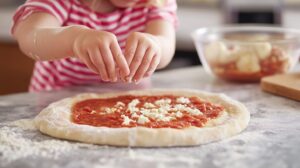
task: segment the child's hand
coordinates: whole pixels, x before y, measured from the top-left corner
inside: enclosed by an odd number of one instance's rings
[[[74,56],[80,59],[92,70],[100,75],[102,80],[107,81],[116,82],[118,79],[119,69],[123,79],[129,74],[129,68],[125,58],[123,55],[118,43],[117,38],[111,33],[107,32],[88,29],[83,29],[80,33],[75,35],[76,37],[73,44],[73,50]]]
[[[139,82],[143,77],[147,77],[151,75],[155,70],[160,62],[161,54],[161,49],[159,45],[159,43],[155,36],[147,33],[146,33],[135,32],[130,34],[126,41],[125,54],[126,59],[129,66],[130,71],[130,75],[125,79],[130,82],[132,81],[137,82]]]

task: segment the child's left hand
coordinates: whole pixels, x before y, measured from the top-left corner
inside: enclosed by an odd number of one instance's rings
[[[125,49],[125,55],[130,71],[130,75],[126,78],[127,82],[135,81],[136,83],[139,82],[142,78],[150,76],[155,71],[157,67],[160,62],[161,56],[161,48],[159,44],[159,41],[155,35],[152,35],[148,33],[134,32],[135,33],[131,33],[127,39]]]

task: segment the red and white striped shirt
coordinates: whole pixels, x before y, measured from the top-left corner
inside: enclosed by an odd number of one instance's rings
[[[34,12],[46,12],[56,17],[62,26],[75,25],[84,25],[93,29],[107,31],[116,35],[121,49],[124,50],[126,38],[132,32],[142,32],[145,30],[145,26],[148,21],[156,19],[163,19],[169,21],[176,26],[177,19],[176,16],[176,10],[177,6],[175,0],[168,0],[168,3],[163,7],[152,7],[121,8],[109,13],[100,13],[92,10],[80,2],[80,0],[27,0],[26,3],[19,7],[16,12],[13,19],[14,23],[12,30],[13,32],[14,25],[19,21],[24,19]],[[29,89],[29,91],[35,91],[52,90],[74,85],[80,85],[101,82],[99,76],[87,68],[87,66],[79,60],[75,58],[68,58],[52,61],[36,61]]]

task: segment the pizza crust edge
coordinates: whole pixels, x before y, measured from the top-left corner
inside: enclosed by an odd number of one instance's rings
[[[63,99],[53,103],[44,109],[35,117],[34,121],[37,128],[43,133],[59,138],[95,144],[105,145],[124,146],[149,147],[185,146],[190,146],[204,144],[227,138],[239,133],[247,127],[250,119],[250,114],[244,105],[239,102],[228,97],[223,94],[211,93],[189,89],[150,89],[148,90],[140,90],[120,92],[97,94],[92,93],[80,94],[74,97]],[[209,126],[199,128],[197,127],[191,127],[182,129],[166,128],[148,128],[144,127],[124,128],[119,128],[97,127],[86,125],[82,125],[76,124],[70,121],[71,113],[71,108],[76,102],[93,98],[108,98],[127,94],[140,95],[164,95],[168,94],[182,96],[197,96],[204,100],[217,104],[221,104],[225,109],[228,114],[228,116],[216,121],[208,121],[210,122]]]

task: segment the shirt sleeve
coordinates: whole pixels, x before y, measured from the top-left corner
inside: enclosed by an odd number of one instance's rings
[[[177,11],[177,7],[176,0],[165,0],[165,4],[164,2],[163,6],[157,6],[159,7],[154,6],[150,7],[148,15],[148,21],[159,19],[162,19],[168,21],[174,25],[176,27],[178,26]]]
[[[13,32],[15,27],[18,22],[23,20],[33,13],[38,12],[44,12],[52,15],[57,18],[61,25],[65,22],[68,17],[68,12],[70,8],[71,4],[70,0],[27,0],[26,2],[17,9],[13,17],[13,25],[11,29],[12,34]]]

